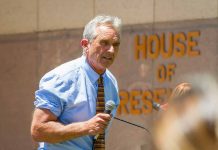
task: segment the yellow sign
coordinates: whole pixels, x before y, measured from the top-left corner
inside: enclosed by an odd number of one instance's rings
[[[196,49],[198,43],[197,39],[200,35],[200,31],[191,31],[193,32],[189,32],[186,34],[182,32],[174,34],[175,33],[167,33],[169,34],[162,33],[160,36],[156,34],[147,36],[148,35],[141,35],[143,36],[136,35],[134,39],[135,43],[134,44],[134,55],[136,60],[141,59],[139,58],[145,59],[149,58],[154,59],[158,58],[160,56],[165,59],[168,58],[172,57],[173,55],[176,57],[182,57],[186,55],[191,57],[200,55],[200,50]],[[166,45],[168,45],[168,48],[166,48]]]
[[[160,35],[155,34],[151,35],[136,35],[134,38],[134,56],[135,60],[144,59],[150,59],[154,60],[160,57],[166,59],[173,57],[180,58],[185,56],[192,57],[199,56],[201,51],[197,48],[198,46],[198,39],[200,36],[200,31],[191,31],[187,33],[179,32],[181,33],[163,33]],[[122,114],[127,115],[131,114],[132,115],[148,114],[152,112],[153,107],[152,106],[152,101],[159,103],[163,102],[164,99],[168,98],[171,93],[171,88],[160,88],[156,89],[143,91],[139,90],[134,90],[128,91],[122,90],[119,92],[120,98],[120,105],[118,109],[118,114]],[[159,83],[168,82],[172,80],[173,75],[175,75],[175,71],[177,66],[175,63],[169,63],[167,64],[160,64],[157,68],[156,74],[156,78]]]

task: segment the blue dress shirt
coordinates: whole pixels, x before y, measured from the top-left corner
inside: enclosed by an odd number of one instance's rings
[[[44,75],[40,81],[39,88],[35,93],[35,99],[34,104],[36,108],[44,108],[49,110],[57,117],[59,122],[66,125],[71,123],[78,122],[86,121],[95,116],[96,112],[96,108],[97,88],[98,88],[97,81],[99,76],[90,66],[87,61],[85,55],[79,58],[63,64],[49,72]],[[39,143],[39,150],[91,150],[93,142],[93,136],[87,136],[89,135],[58,143],[53,144],[44,142]],[[113,100],[118,107],[119,103],[119,98],[117,82],[115,78],[107,68],[104,74],[103,73],[105,96],[105,103],[109,100]],[[114,116],[116,112],[115,108],[112,112]]]

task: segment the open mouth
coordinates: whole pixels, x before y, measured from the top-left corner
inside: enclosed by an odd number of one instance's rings
[[[112,57],[103,56],[104,59],[109,60],[111,61],[112,59]]]

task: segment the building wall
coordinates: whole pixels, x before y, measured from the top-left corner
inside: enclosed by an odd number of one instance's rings
[[[107,1],[103,0],[84,0],[80,1],[76,0],[29,0],[1,0],[0,3],[1,10],[0,11],[0,34],[8,34],[25,33],[43,31],[57,30],[66,29],[83,28],[86,23],[94,16],[98,14],[106,14],[115,15],[121,17],[125,25],[141,24],[150,23],[171,21],[188,20],[199,19],[214,18],[218,18],[218,0],[163,0],[116,0],[111,0]]]
[[[218,47],[218,0],[164,0],[137,0],[133,1],[127,0],[122,0],[118,1],[88,0],[79,1],[73,0],[64,0],[60,1],[56,0],[32,0],[34,1],[20,0],[15,1],[9,0],[0,0],[0,87],[0,115],[1,119],[0,128],[0,139],[1,141],[0,150],[11,150],[36,149],[37,145],[31,140],[30,133],[30,126],[33,110],[34,92],[38,87],[38,83],[43,74],[55,67],[65,62],[81,56],[82,51],[79,43],[82,35],[84,25],[96,14],[105,14],[116,15],[122,18],[124,25],[122,33],[122,41],[120,51],[114,64],[110,69],[117,78],[121,92],[121,101],[126,101],[126,113],[123,107],[118,112],[117,117],[139,124],[151,130],[153,120],[157,119],[158,113],[145,104],[140,94],[149,90],[154,94],[156,89],[161,89],[166,90],[160,98],[150,97],[148,101],[156,100],[160,102],[165,102],[169,89],[175,87],[176,84],[183,81],[182,76],[188,73],[201,73],[206,72],[214,76],[218,75],[217,65]],[[198,44],[193,48],[201,54],[194,56],[185,55],[178,58],[174,54],[168,58],[163,58],[160,53],[158,57],[153,59],[148,57],[143,58],[143,50],[140,51],[140,59],[135,58],[136,45],[135,40],[137,35],[139,38],[139,45],[143,44],[143,35],[148,37],[155,36],[160,40],[162,35],[165,34],[166,40],[166,47],[169,48],[169,33],[185,35],[184,45],[187,51],[187,34],[198,31],[199,35],[194,38]],[[114,120],[107,142],[107,149],[120,150],[135,150],[152,149],[151,136],[142,130],[123,123],[118,121]],[[167,80],[160,82],[156,74],[161,65],[167,66],[170,64],[176,65],[171,80]],[[154,42],[153,53],[158,44]],[[141,109],[146,105],[147,112]],[[125,97],[127,92],[128,97]],[[137,96],[130,96],[133,94]]]

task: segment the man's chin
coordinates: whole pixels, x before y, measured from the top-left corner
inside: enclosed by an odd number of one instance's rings
[[[113,61],[112,60],[110,61],[105,61],[101,63],[101,66],[105,68],[108,68],[112,65]]]
[[[102,67],[106,69],[110,67],[112,63],[108,64],[102,64]]]

